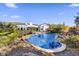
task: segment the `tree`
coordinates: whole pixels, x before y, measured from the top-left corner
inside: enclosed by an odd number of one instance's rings
[[[77,27],[79,24],[79,14],[78,12],[75,20],[75,23]]]
[[[61,24],[55,25],[57,24],[52,24],[50,25],[49,26],[48,31],[51,32],[57,33],[61,33],[62,27],[62,25]]]

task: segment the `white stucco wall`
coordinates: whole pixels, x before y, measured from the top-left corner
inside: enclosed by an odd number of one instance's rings
[[[24,25],[17,25],[17,28],[21,30],[22,29],[23,30],[27,30],[28,27],[33,27],[38,28],[38,26],[31,23],[27,23]]]
[[[40,24],[40,31],[45,31],[50,27],[46,24],[42,24],[41,26]]]
[[[27,26],[25,25],[17,25],[17,28],[21,30],[22,29],[23,30],[27,30]]]

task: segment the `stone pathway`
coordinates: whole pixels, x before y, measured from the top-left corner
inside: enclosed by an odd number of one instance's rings
[[[31,52],[27,52],[29,53],[24,53],[21,55],[26,56],[40,56]]]
[[[32,50],[28,48],[18,47],[13,49],[11,50],[13,51],[9,52],[8,56],[41,56],[44,55],[39,52],[34,50]]]
[[[57,56],[79,56],[79,50],[77,50],[70,48],[67,47],[67,49],[61,52],[57,53],[54,54]]]

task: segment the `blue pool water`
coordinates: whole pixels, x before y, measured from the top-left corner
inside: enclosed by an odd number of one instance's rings
[[[28,39],[27,41],[37,46],[48,49],[52,49],[56,48],[61,47],[61,43],[58,41],[57,36],[55,33],[48,33],[46,34],[42,34],[34,35],[29,38]]]

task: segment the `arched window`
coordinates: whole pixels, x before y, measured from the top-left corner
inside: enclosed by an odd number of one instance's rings
[[[22,26],[21,29],[22,30],[23,30]]]

